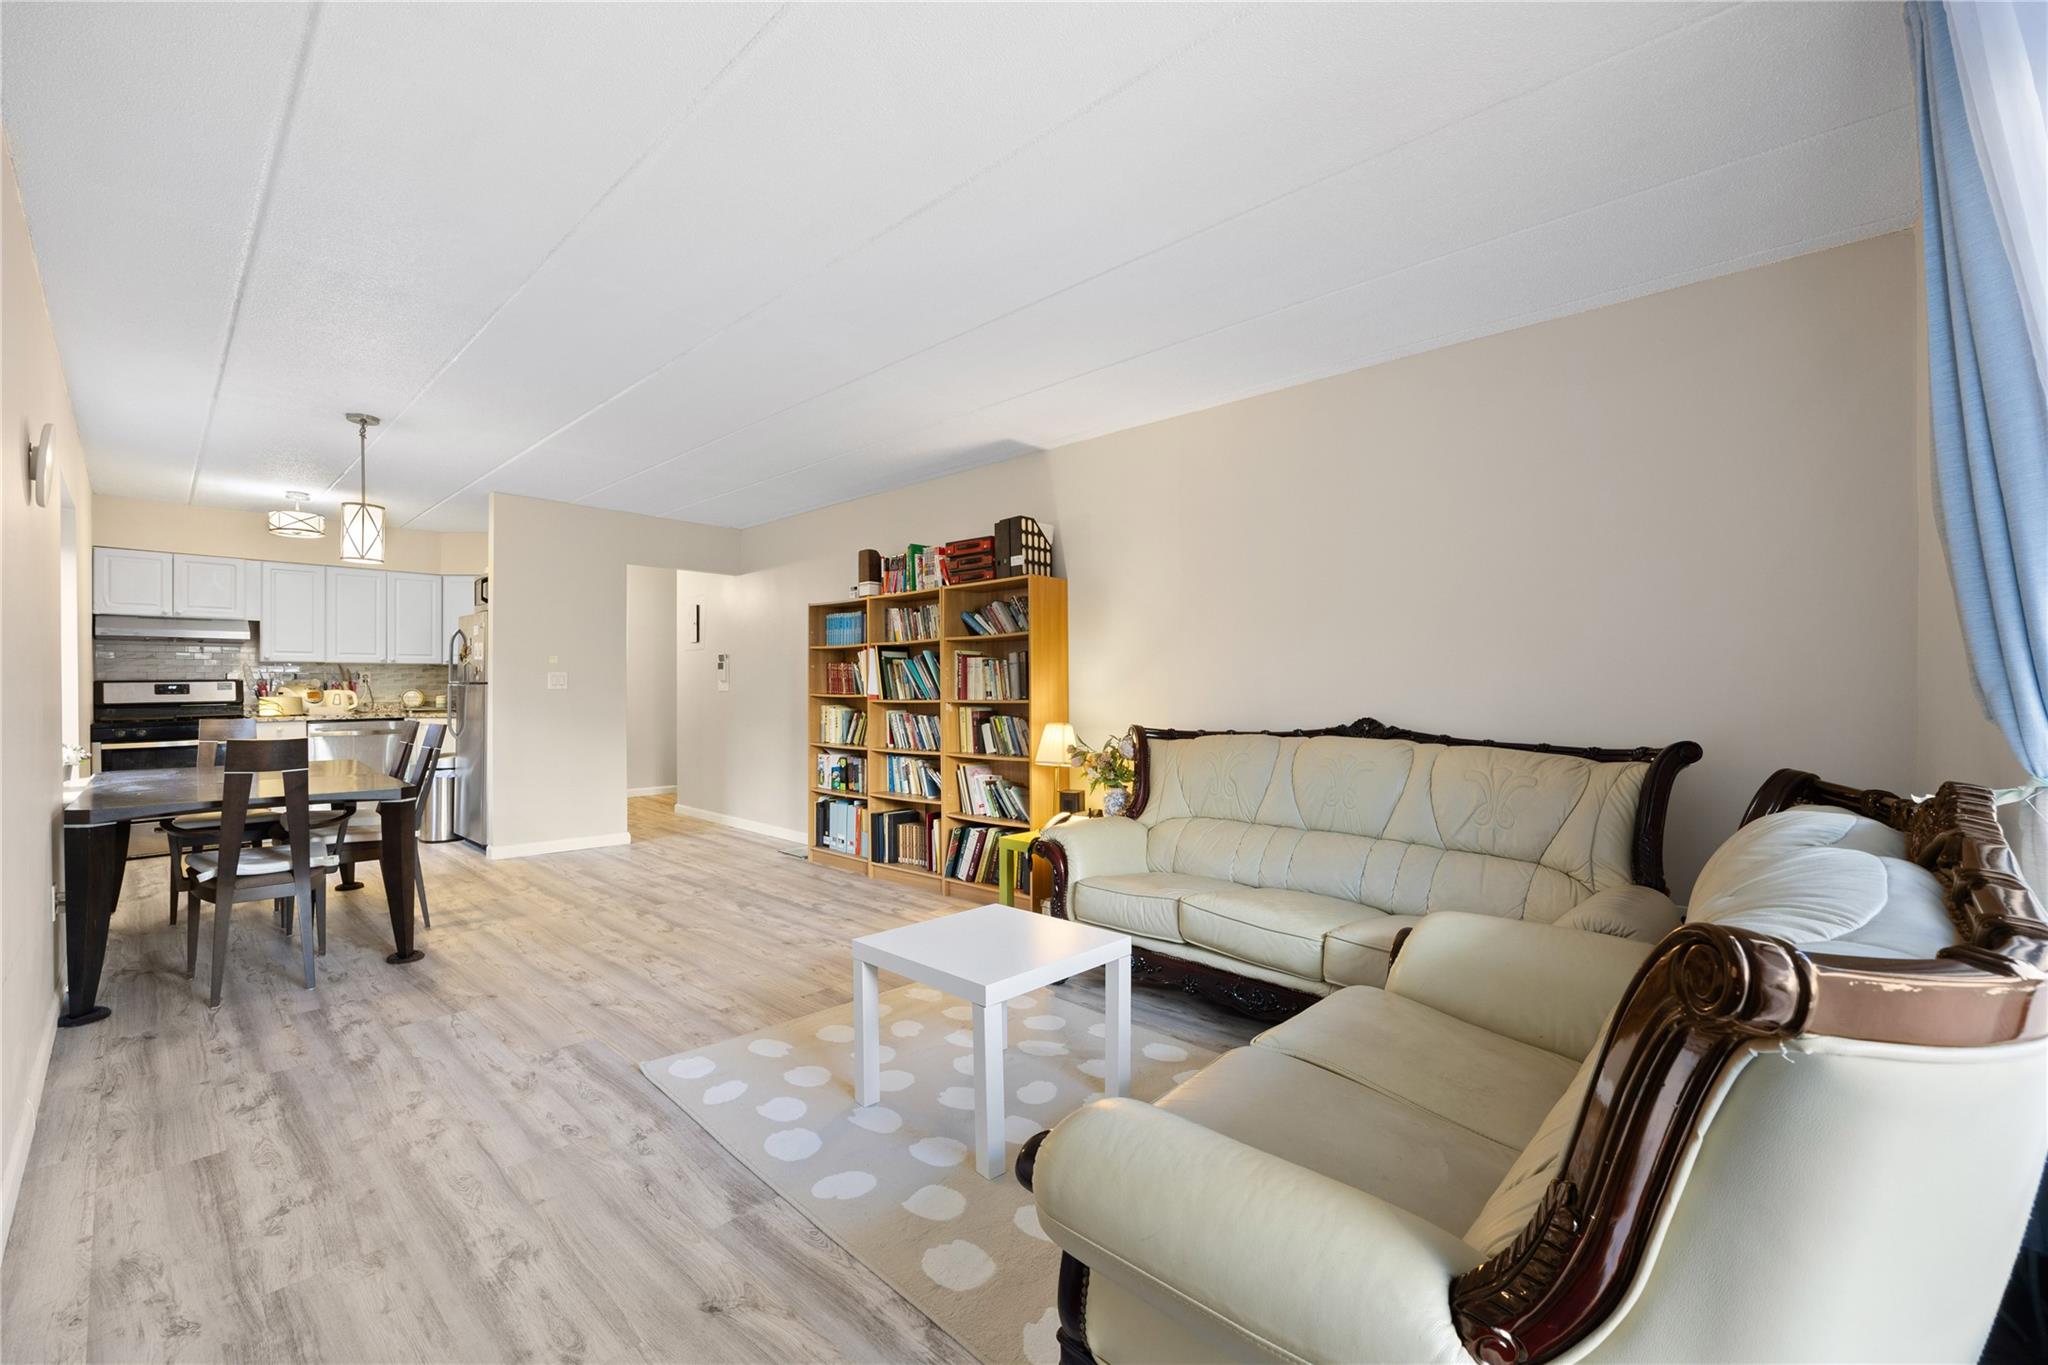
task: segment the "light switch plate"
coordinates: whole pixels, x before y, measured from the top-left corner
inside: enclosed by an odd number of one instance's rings
[[[566,672],[558,671],[552,671],[547,674],[547,686],[549,690],[568,690],[568,676]]]

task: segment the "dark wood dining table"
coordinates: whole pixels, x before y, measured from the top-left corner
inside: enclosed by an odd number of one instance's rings
[[[63,814],[63,850],[66,891],[65,931],[68,991],[59,1026],[72,1027],[106,1019],[112,1011],[96,999],[112,915],[120,895],[132,823],[222,810],[224,772],[218,768],[187,768],[97,773],[67,801]],[[415,789],[353,758],[309,762],[309,803],[316,805],[378,804],[383,854],[379,861],[396,949],[385,960],[392,964],[412,963],[424,957],[414,943]],[[255,776],[250,793],[251,804],[275,804],[284,798],[282,773],[262,773]]]

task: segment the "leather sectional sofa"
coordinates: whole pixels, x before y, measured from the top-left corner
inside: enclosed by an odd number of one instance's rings
[[[1662,826],[1674,779],[1702,753],[1697,743],[1622,750],[1464,740],[1401,729],[1365,719],[1326,730],[1281,732],[1137,730],[1136,781],[1129,816],[1056,825],[1033,845],[1053,871],[1048,911],[1132,935],[1134,979],[1184,987],[1258,1018],[1281,1019],[1341,986],[1383,984],[1396,936],[1442,910],[1580,928],[1648,942],[1679,922],[1663,892]]]
[[[1975,1360],[1993,1317],[2048,1148],[2048,927],[2011,861],[1986,791],[1953,783],[1924,804],[1785,771],[1770,781],[1697,881],[1687,922],[1657,942],[1452,912],[1427,914],[1401,944],[1384,988],[1347,987],[1213,1063],[1157,1102],[1094,1100],[1025,1146],[1017,1167],[1063,1257],[1058,1296],[1064,1365],[1207,1361]]]

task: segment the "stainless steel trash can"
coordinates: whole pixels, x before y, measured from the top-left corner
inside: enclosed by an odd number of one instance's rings
[[[450,842],[456,839],[454,821],[457,798],[456,771],[453,755],[442,755],[439,760],[421,796],[424,806],[418,837],[421,842],[432,843]]]

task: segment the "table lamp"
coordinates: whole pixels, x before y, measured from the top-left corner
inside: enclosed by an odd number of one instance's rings
[[[1051,722],[1044,726],[1034,757],[1034,764],[1069,770],[1075,765],[1068,750],[1079,742],[1074,728],[1068,722]],[[1057,778],[1060,813],[1051,824],[1081,813],[1084,802],[1084,794],[1069,789],[1066,777]]]

